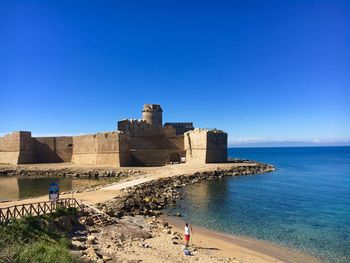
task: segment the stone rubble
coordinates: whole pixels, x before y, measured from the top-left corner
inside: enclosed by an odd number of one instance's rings
[[[23,168],[19,167],[4,168],[0,168],[0,176],[51,176],[58,177],[81,178],[100,178],[117,177],[115,178],[129,176],[142,175],[144,172],[140,170],[129,169],[121,170],[120,169],[116,170],[112,169],[108,170],[104,169],[91,169],[87,170],[79,169],[78,170],[70,168],[56,169],[38,169],[34,167],[30,168],[31,167]]]

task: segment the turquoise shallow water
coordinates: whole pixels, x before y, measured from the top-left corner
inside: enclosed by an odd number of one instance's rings
[[[176,209],[169,208],[168,213],[181,212],[185,218],[190,218],[193,224],[228,233],[252,237],[295,248],[299,250],[313,255],[327,262],[334,262],[341,263],[350,262],[350,147],[302,147],[298,148],[251,148],[229,149],[229,156],[256,160],[273,164],[277,168],[276,172],[259,175],[219,179],[205,182],[189,187],[184,190],[185,199],[179,200]]]

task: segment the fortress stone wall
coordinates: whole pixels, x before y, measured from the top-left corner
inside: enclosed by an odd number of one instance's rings
[[[177,136],[175,127],[169,126],[156,126],[149,123],[145,120],[123,120],[118,123],[118,130],[130,136],[130,143],[131,163],[135,165],[164,165],[171,162],[180,162],[181,158],[185,156],[183,145],[183,136]]]
[[[72,158],[73,146],[73,136],[64,136],[62,137],[36,137],[32,138],[35,162],[40,163],[49,163],[66,162],[70,162]]]
[[[0,163],[17,164],[19,159],[20,141],[19,133],[17,132],[13,132],[13,133],[5,135],[5,136],[0,138]]]
[[[21,163],[31,163],[35,161],[33,154],[33,146],[31,138],[31,133],[23,131],[17,131],[0,138],[0,163],[16,164]]]
[[[73,139],[73,151],[72,162],[84,164],[101,165],[107,165],[126,166],[130,165],[129,136],[118,132],[107,132],[103,133],[93,134],[88,135],[74,136]]]
[[[184,148],[186,152],[186,163],[218,163],[227,161],[227,133],[217,130],[195,129],[192,131],[184,133]]]
[[[206,159],[206,163],[220,163],[227,162],[227,144],[228,136],[225,132],[217,130],[211,130],[207,132],[207,148]]]
[[[39,163],[72,162],[81,164],[96,165],[126,166],[135,165],[163,165],[171,163],[179,163],[183,160],[190,163],[227,162],[227,133],[215,130],[194,129],[192,122],[174,123],[169,122],[162,126],[162,109],[160,105],[154,104],[146,104],[142,110],[142,120],[126,119],[118,122],[117,131],[75,136],[51,137],[31,137],[31,132],[14,132],[0,138],[0,163],[18,164],[25,163]]]

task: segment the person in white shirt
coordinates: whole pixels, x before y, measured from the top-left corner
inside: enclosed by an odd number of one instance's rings
[[[191,229],[188,223],[186,223],[185,226],[185,246],[187,247],[189,243],[190,239],[191,231]]]

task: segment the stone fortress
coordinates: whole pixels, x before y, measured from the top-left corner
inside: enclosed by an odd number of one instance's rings
[[[195,129],[192,122],[176,123],[163,123],[161,106],[156,104],[144,104],[141,120],[127,119],[118,122],[117,131],[75,136],[49,137],[32,137],[29,131],[17,131],[0,138],[0,163],[9,164],[48,163],[70,162],[79,164],[119,166],[141,166],[162,165],[185,162],[191,164],[218,163],[227,161],[227,133],[219,130]]]

